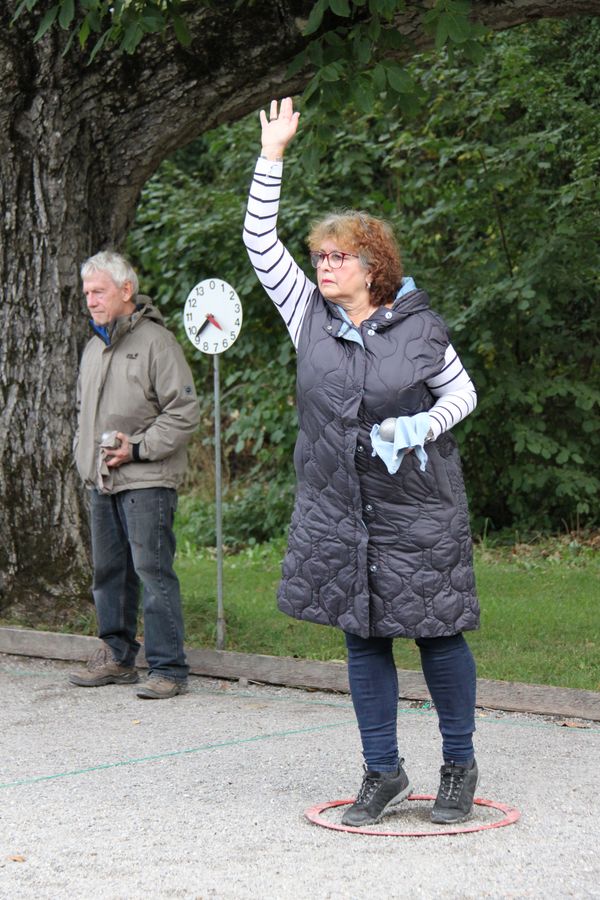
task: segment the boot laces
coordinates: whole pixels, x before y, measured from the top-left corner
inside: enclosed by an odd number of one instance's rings
[[[460,767],[450,765],[442,767],[440,787],[440,797],[445,800],[453,802],[458,800],[465,780],[466,770],[464,767]]]
[[[365,774],[355,802],[357,804],[361,804],[368,805],[375,793],[380,783],[380,780],[374,778],[368,774]]]
[[[104,666],[110,661],[107,647],[103,646],[95,650],[88,660],[87,665],[88,670],[93,671]]]

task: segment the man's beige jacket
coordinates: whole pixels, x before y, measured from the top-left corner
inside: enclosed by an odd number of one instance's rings
[[[101,490],[106,493],[153,487],[177,487],[185,471],[187,461],[186,444],[199,423],[199,410],[192,375],[178,342],[165,326],[161,315],[145,296],[136,297],[138,307],[131,316],[117,319],[108,328],[108,345],[97,332],[85,346],[80,367],[77,395],[78,421],[74,444],[75,461],[80,475],[87,487],[97,487],[102,433],[118,431],[126,433],[135,447],[134,461],[104,471]]]

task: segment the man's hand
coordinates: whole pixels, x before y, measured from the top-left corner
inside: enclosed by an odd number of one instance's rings
[[[120,446],[116,448],[107,449],[105,459],[106,463],[108,467],[118,467],[133,460],[131,445],[128,436],[118,431],[116,437],[120,440]]]

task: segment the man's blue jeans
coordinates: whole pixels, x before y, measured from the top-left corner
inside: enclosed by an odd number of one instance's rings
[[[94,574],[93,589],[100,638],[110,647],[116,661],[125,666],[133,666],[140,646],[136,638],[140,582],[142,586],[145,655],[151,672],[176,681],[185,681],[188,671],[183,646],[184,630],[179,583],[173,568],[175,549],[173,522],[177,501],[176,490],[162,487],[122,491],[111,496],[92,489],[90,513]]]
[[[397,733],[398,679],[393,653],[393,638],[362,638],[346,632],[345,637],[348,650],[348,669],[352,699],[360,731],[365,762],[370,770],[387,772],[396,770],[399,757]],[[415,639],[420,651],[422,667],[426,682],[438,715],[444,761],[461,765],[470,763],[474,756],[472,737],[475,727],[476,672],[474,659],[465,638],[461,633],[448,637]]]

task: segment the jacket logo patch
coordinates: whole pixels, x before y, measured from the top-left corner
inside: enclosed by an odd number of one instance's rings
[[[137,353],[128,353],[126,358],[129,359],[137,359],[137,358],[139,354]]]

